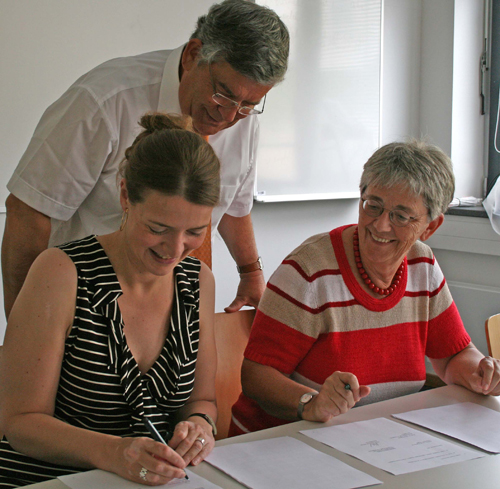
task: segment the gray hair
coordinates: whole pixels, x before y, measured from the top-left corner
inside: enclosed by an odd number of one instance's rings
[[[207,15],[199,17],[195,32],[191,35],[191,39],[200,39],[203,45],[199,54],[201,63],[209,63],[221,61],[227,62],[235,71],[261,85],[273,85],[283,80],[286,72],[289,50],[289,34],[285,25],[274,11],[267,7],[245,0],[226,0],[220,3],[212,5]]]
[[[399,184],[405,186],[415,195],[423,197],[424,204],[429,210],[430,221],[446,211],[453,197],[455,189],[455,180],[451,160],[442,150],[437,147],[418,140],[412,140],[407,142],[396,142],[388,144],[380,148],[372,155],[364,166],[360,184],[361,195],[371,185],[383,188],[389,188]]]

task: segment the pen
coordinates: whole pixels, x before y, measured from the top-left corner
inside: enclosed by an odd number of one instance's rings
[[[149,419],[145,418],[143,420],[145,426],[152,436],[154,440],[159,442],[165,445],[167,445],[166,441],[163,438],[155,427],[151,422]],[[187,474],[186,473],[185,477],[186,480],[190,480]]]

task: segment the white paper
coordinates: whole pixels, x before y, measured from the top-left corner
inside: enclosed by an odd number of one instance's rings
[[[411,428],[399,423],[383,418],[376,419],[310,430],[300,431],[305,435],[393,474],[397,475],[482,457],[486,454],[464,447],[458,446],[449,442]]]
[[[394,415],[393,417],[442,433],[493,453],[500,453],[500,412],[469,402],[465,402],[441,407],[422,409]]]
[[[93,470],[59,477],[63,483],[72,489],[144,489],[148,486],[130,481],[122,478],[116,474],[100,470]],[[172,489],[170,488],[189,489],[221,489],[220,487],[208,481],[189,470],[185,470],[190,480],[182,479],[176,479],[166,484],[153,487]]]
[[[211,454],[207,457],[206,461],[251,489],[289,489],[293,488],[336,489],[352,489],[374,485],[381,484],[378,480],[292,437],[280,437],[272,439],[233,444],[214,448]]]

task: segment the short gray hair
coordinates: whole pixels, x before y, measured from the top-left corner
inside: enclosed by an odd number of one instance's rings
[[[385,145],[376,151],[365,164],[361,178],[360,185],[361,195],[371,185],[383,188],[389,188],[399,184],[405,186],[416,195],[423,197],[424,204],[429,210],[430,221],[446,211],[450,202],[452,201],[455,189],[455,180],[451,160],[442,150],[435,146],[419,140],[411,140],[407,142],[396,142]]]
[[[195,32],[191,35],[191,39],[200,39],[203,45],[199,54],[201,63],[207,63],[225,61],[236,71],[242,75],[261,85],[273,85],[283,80],[286,72],[289,52],[289,34],[285,25],[274,11],[267,7],[245,0],[226,0],[220,3],[212,5],[207,15],[199,17]]]

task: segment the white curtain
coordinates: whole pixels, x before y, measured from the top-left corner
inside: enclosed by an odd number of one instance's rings
[[[500,234],[500,176],[491,190],[488,195],[483,201],[483,205],[489,217],[492,226],[494,230],[497,234]]]

